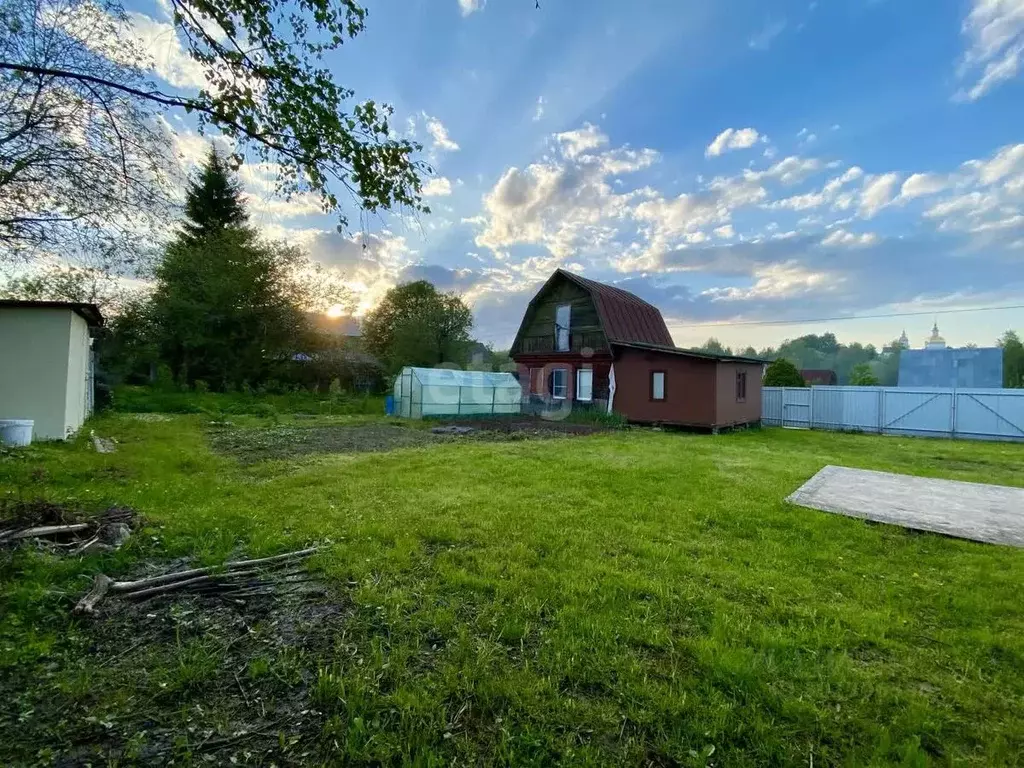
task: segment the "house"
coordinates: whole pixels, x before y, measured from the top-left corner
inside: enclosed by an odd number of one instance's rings
[[[807,386],[822,385],[838,385],[838,380],[835,370],[826,369],[801,369],[800,374]]]
[[[620,414],[631,421],[713,429],[759,422],[761,415],[761,382],[764,360],[677,349],[658,308],[622,289],[590,280],[560,269],[553,274],[528,305],[509,354],[517,366],[525,400],[536,403],[596,408]]]
[[[34,420],[34,439],[64,439],[77,431],[91,411],[93,403],[93,373],[90,331],[103,323],[99,309],[94,304],[44,301],[1,300],[0,305],[0,419]]]
[[[982,388],[1001,388],[1003,384],[1003,351],[999,348],[948,348],[935,323],[931,335],[926,341],[923,349],[903,349],[900,355],[897,383],[899,387]]]

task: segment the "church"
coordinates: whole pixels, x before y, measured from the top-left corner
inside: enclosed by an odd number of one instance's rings
[[[1002,350],[998,348],[949,348],[941,335],[936,322],[922,349],[904,349],[900,357],[898,387],[993,388],[1002,388],[1003,376],[1002,367],[1003,359]],[[906,342],[905,332],[900,340]]]

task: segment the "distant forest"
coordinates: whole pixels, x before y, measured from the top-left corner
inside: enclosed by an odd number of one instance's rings
[[[850,384],[854,367],[867,364],[881,386],[895,386],[897,382],[900,356],[906,346],[897,338],[878,350],[874,345],[855,342],[848,344],[840,343],[832,332],[819,335],[811,334],[785,341],[778,347],[768,347],[758,350],[751,346],[733,350],[712,337],[694,350],[759,357],[771,360],[782,358],[789,360],[799,369],[824,369],[836,371],[839,384]],[[1004,386],[1016,388],[1024,386],[1024,346],[1017,331],[1008,330],[995,343],[1004,350]]]

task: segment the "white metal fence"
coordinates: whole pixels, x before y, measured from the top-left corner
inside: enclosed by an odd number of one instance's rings
[[[858,431],[889,434],[999,440],[1024,440],[1024,389],[892,388],[886,387],[816,386],[809,388],[788,388],[764,387],[762,399],[762,421],[765,425],[845,431]]]

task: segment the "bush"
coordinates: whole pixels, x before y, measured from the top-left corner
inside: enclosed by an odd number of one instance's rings
[[[806,383],[798,370],[794,364],[788,360],[784,359],[779,359],[774,361],[769,365],[763,381],[763,385],[769,387],[805,387]]]
[[[342,393],[332,397],[302,390],[281,394],[254,395],[243,392],[224,393],[200,392],[198,386],[194,392],[164,391],[154,387],[122,386],[114,389],[113,410],[132,413],[153,413],[231,415],[253,415],[271,418],[283,413],[301,413],[343,415],[376,415],[384,413],[384,397],[357,395]]]

